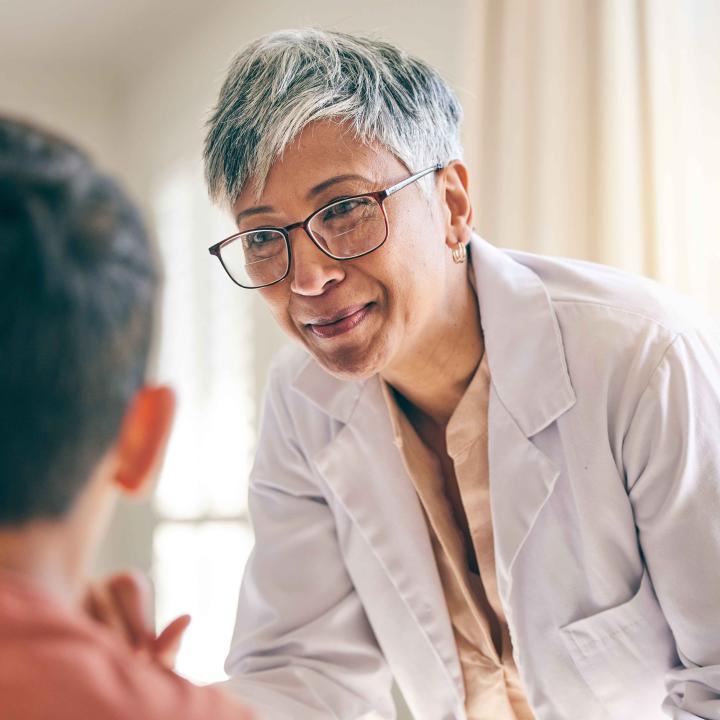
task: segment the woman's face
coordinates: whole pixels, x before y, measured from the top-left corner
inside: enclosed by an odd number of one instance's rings
[[[430,200],[416,182],[384,201],[390,231],[384,246],[363,257],[339,262],[323,254],[301,228],[291,232],[292,264],[289,274],[282,282],[259,291],[285,333],[298,339],[329,372],[342,378],[362,378],[380,372],[422,350],[423,341],[442,307],[447,307],[452,288],[450,275],[454,274],[446,239],[452,230],[451,213],[443,199],[443,178],[435,178],[436,190]],[[343,197],[385,189],[411,175],[401,162],[382,147],[362,145],[343,126],[325,120],[308,125],[271,168],[261,196],[257,199],[246,189],[233,206],[235,216],[248,209],[262,207],[262,211],[238,220],[240,231],[262,226],[284,226],[303,220],[324,204]]]

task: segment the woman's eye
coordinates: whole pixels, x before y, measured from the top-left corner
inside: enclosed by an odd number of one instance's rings
[[[251,244],[257,246],[269,243],[278,239],[278,234],[275,232],[270,232],[261,231],[250,234],[250,240]]]
[[[340,202],[326,209],[324,216],[325,221],[345,216],[355,210],[362,202],[358,199],[348,199],[350,200]]]

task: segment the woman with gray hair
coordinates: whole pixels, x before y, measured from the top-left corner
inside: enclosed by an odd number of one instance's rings
[[[275,33],[250,44],[233,62],[210,121],[204,154],[210,194],[232,210],[238,232],[209,248],[238,287],[259,292],[282,329],[297,343],[278,357],[271,372],[249,500],[257,540],[242,585],[236,630],[228,663],[230,686],[268,718],[389,718],[395,716],[390,690],[394,676],[417,720],[660,719],[662,706],[675,718],[720,718],[720,603],[718,511],[720,507],[720,355],[691,312],[658,285],[604,267],[495,249],[473,233],[473,213],[459,139],[460,107],[452,91],[433,68],[386,43],[337,33],[309,30]]]

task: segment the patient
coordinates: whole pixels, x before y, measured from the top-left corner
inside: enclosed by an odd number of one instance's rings
[[[157,277],[147,238],[137,213],[113,180],[99,173],[81,151],[31,126],[0,117],[0,719],[5,720],[160,720],[241,720],[249,715],[215,689],[195,687],[161,665],[162,638],[135,637],[131,647],[81,611],[86,575],[118,493],[137,494],[149,485],[171,424],[174,400],[169,388],[148,386],[143,383],[150,341]]]

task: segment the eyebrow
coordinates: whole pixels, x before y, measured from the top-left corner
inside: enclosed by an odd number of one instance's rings
[[[311,188],[306,195],[306,199],[310,199],[318,195],[335,184],[350,180],[358,180],[366,183],[371,184],[370,180],[363,176],[355,174],[343,174],[328,179]],[[249,208],[238,213],[235,219],[237,224],[244,218],[274,211],[274,207],[265,205]]]
[[[307,193],[306,198],[309,199],[316,196],[333,185],[344,181],[353,180],[359,180],[369,184],[372,182],[363,176],[355,174],[345,174],[341,175],[335,176],[315,186]]]

